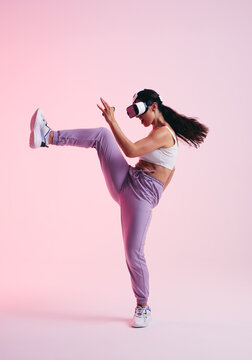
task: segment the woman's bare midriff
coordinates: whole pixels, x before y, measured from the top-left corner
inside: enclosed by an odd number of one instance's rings
[[[156,178],[162,182],[162,183],[166,184],[167,181],[170,175],[173,170],[170,169],[160,165],[154,164],[144,160],[139,160],[137,164],[134,166],[137,168],[145,170],[154,170],[156,171],[148,174]],[[169,148],[175,144],[175,142],[172,136],[169,131],[169,133],[167,143],[165,147]],[[174,131],[172,128],[170,129],[173,131]],[[177,141],[178,143],[178,140],[176,136]]]
[[[145,170],[154,170],[156,171],[148,174],[158,179],[163,183],[165,184],[172,170],[168,168],[162,167],[164,166],[154,164],[143,160],[139,160],[139,162],[134,166],[137,168]]]

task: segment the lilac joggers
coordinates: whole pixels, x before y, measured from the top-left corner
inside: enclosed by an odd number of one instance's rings
[[[65,130],[55,131],[53,137],[53,145],[66,145],[77,146],[87,148],[96,148],[107,186],[114,200],[119,204],[121,211],[121,220],[124,243],[126,262],[131,278],[131,284],[138,304],[147,303],[149,294],[149,274],[144,254],[144,246],[147,232],[150,222],[152,214],[152,210],[158,203],[162,194],[164,185],[161,181],[148,174],[145,170],[137,169],[129,165],[122,154],[116,141],[111,131],[103,127],[96,128]]]

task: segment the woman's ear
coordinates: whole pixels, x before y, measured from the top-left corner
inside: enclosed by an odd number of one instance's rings
[[[152,105],[152,109],[155,113],[156,109],[158,109],[158,105],[157,102],[154,102]]]

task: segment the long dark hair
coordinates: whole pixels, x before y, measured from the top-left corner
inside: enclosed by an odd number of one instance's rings
[[[191,146],[198,148],[199,144],[203,142],[209,132],[209,128],[203,124],[196,120],[198,118],[192,118],[178,113],[171,108],[163,104],[160,98],[158,93],[153,90],[149,89],[145,89],[137,93],[137,96],[134,101],[139,100],[145,102],[152,100],[157,102],[159,111],[161,112],[165,120],[172,128],[178,137],[179,137]]]

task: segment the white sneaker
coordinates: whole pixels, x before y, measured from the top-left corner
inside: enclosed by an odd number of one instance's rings
[[[131,326],[134,327],[145,327],[149,325],[150,324],[152,320],[151,315],[151,309],[148,305],[146,306],[137,305],[135,309],[135,313],[133,318],[131,321]]]
[[[30,147],[33,148],[44,147],[48,147],[49,135],[51,129],[48,125],[45,119],[41,108],[38,108],[33,115],[31,119],[30,126],[31,131],[30,138]]]

